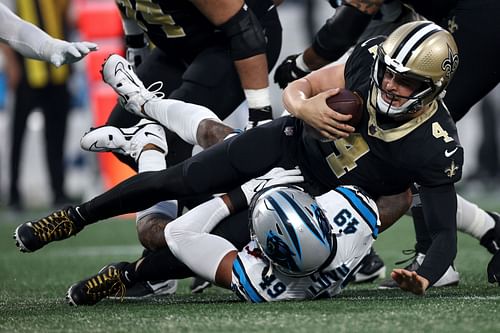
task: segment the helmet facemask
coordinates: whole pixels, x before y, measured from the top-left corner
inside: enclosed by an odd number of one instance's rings
[[[379,47],[378,55],[372,68],[372,81],[376,88],[377,96],[377,111],[386,116],[393,118],[400,118],[406,115],[410,115],[420,110],[424,106],[431,95],[435,96],[436,87],[430,79],[414,74],[407,68],[398,64],[392,59],[384,53],[383,48]],[[393,80],[397,83],[395,84],[414,87],[413,92],[408,96],[399,95],[389,91],[384,90],[383,85],[384,76],[390,76],[389,80]],[[399,106],[392,105],[396,99],[407,100]],[[392,99],[388,102],[381,97],[385,94]]]

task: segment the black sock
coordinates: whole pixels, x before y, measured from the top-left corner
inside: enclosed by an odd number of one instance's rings
[[[138,281],[153,281],[158,280],[181,279],[193,276],[194,275],[191,270],[174,256],[168,247],[151,253],[145,257],[135,272],[134,278]]]
[[[133,285],[138,282],[135,269],[137,261],[131,263],[127,263],[122,269],[122,280],[125,284],[128,287]]]
[[[428,232],[423,213],[423,209],[421,205],[415,206],[411,208],[416,237],[416,241],[415,250],[420,253],[425,254],[431,245],[432,244],[432,240]]]

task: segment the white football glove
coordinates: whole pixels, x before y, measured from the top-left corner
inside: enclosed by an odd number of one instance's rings
[[[45,44],[45,46],[41,52],[44,58],[49,60],[52,64],[59,68],[62,65],[72,63],[80,60],[92,51],[96,51],[98,48],[97,44],[89,42],[69,42],[57,39],[53,39]]]
[[[300,169],[296,168],[297,169],[284,170],[286,169],[280,168],[274,168],[264,175],[250,180],[241,186],[241,189],[247,200],[247,204],[249,204],[255,194],[261,190],[265,188],[270,187],[276,185],[287,184],[300,183],[304,181],[304,178],[301,173]]]

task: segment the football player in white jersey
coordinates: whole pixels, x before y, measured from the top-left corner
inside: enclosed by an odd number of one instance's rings
[[[254,202],[252,212],[252,240],[246,248],[238,253],[232,264],[231,288],[239,297],[252,302],[258,302],[298,299],[312,299],[320,297],[331,297],[340,293],[360,266],[361,260],[369,253],[371,245],[377,237],[379,224],[377,207],[374,202],[356,187],[342,186],[315,199],[297,189],[280,187],[267,190]],[[314,228],[313,220],[319,222],[319,228]],[[219,270],[225,270],[222,261]],[[327,243],[331,236],[332,244]]]
[[[97,50],[97,44],[89,42],[69,42],[51,37],[46,33],[34,25],[17,17],[6,5],[0,3],[0,41],[7,44],[26,57],[49,62],[58,67],[62,65],[78,61],[88,54],[89,52]]]
[[[259,302],[295,299],[309,299],[334,296],[339,293],[359,267],[362,259],[369,251],[377,235],[380,222],[376,204],[357,187],[343,186],[314,199],[299,188],[278,184],[299,182],[303,180],[299,170],[285,170],[276,167],[265,177],[252,180],[240,187],[249,203],[257,188],[269,187],[257,195],[251,202],[250,215],[252,240],[239,253],[233,244],[221,237],[209,233],[219,222],[231,214],[232,204],[229,195],[217,197],[196,207],[167,225],[164,231],[165,239],[171,252],[190,269],[191,273],[202,277],[224,288],[232,289],[240,298],[253,302]],[[72,285],[68,291],[67,298],[71,305],[93,305],[105,297],[123,295],[130,283],[130,277],[135,273],[128,270],[129,264],[124,262],[106,266],[96,275]],[[142,263],[137,261],[136,269]]]

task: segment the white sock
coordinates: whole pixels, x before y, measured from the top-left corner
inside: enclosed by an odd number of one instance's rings
[[[197,145],[198,144],[196,136],[199,125],[202,120],[211,119],[221,122],[221,120],[210,110],[206,107],[171,99],[162,99],[149,101],[144,106],[144,110],[146,114],[173,132],[177,134],[185,141],[193,145]]]
[[[166,169],[166,162],[164,154],[156,150],[147,150],[142,152],[139,158],[138,163],[138,169],[139,173],[144,172],[153,171],[157,171]]]
[[[156,150],[147,150],[142,152],[139,158],[138,163],[138,169],[139,173],[143,172],[164,170],[167,166],[164,154]],[[170,219],[174,219],[177,215],[177,200],[169,200],[160,202],[154,205],[149,208],[136,213],[136,222],[137,222],[144,217],[151,214],[157,214],[159,213],[164,215]]]
[[[457,226],[458,230],[462,231],[480,240],[485,233],[489,230],[495,226],[495,222],[491,216],[482,209],[475,204],[468,201],[459,195],[457,195]]]

